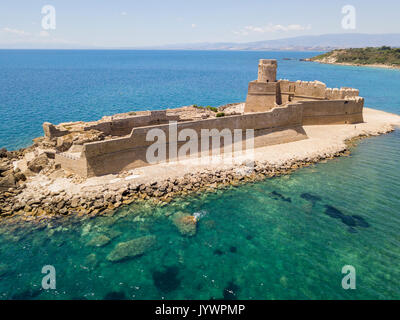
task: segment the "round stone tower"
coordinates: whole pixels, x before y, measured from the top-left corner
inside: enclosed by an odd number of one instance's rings
[[[277,60],[269,59],[261,59],[260,61],[259,59],[258,72],[258,82],[276,82],[277,68]]]

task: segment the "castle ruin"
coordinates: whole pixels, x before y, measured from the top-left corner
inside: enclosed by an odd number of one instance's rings
[[[94,122],[78,122],[55,125],[44,122],[45,143],[55,159],[57,165],[64,169],[84,177],[89,177],[121,172],[148,165],[146,158],[146,151],[153,142],[146,140],[147,133],[154,128],[164,131],[168,138],[169,123],[175,121],[178,133],[185,129],[192,129],[199,133],[203,129],[215,129],[219,132],[226,128],[230,130],[241,129],[254,129],[254,148],[307,139],[303,126],[316,125],[351,124],[363,122],[363,113],[364,99],[359,96],[359,91],[351,88],[331,89],[321,82],[277,80],[277,61],[262,59],[258,64],[258,79],[249,83],[247,98],[245,104],[236,104],[236,106],[245,105],[242,109],[236,107],[235,112],[228,112],[230,107],[220,108],[224,116],[217,117],[215,112],[193,106],[159,111],[133,112],[106,117]],[[186,141],[177,141],[181,146]],[[175,159],[167,155],[169,161]]]

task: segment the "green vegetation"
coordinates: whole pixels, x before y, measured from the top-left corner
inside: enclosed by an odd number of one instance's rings
[[[357,48],[334,50],[330,52],[314,57],[309,60],[313,61],[355,64],[361,65],[382,64],[390,66],[400,66],[400,48],[393,48],[386,46],[376,48],[372,47],[362,48]],[[327,61],[332,60],[334,61]]]
[[[128,112],[128,115],[132,115],[130,116],[136,115],[136,112],[130,111],[132,112]]]
[[[218,108],[210,106],[203,106],[193,105],[193,107],[201,109],[207,109],[214,112],[218,112]]]
[[[224,117],[225,115],[225,113],[224,112],[220,112],[216,114],[216,117]]]

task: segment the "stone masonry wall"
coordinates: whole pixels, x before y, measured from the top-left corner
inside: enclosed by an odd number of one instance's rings
[[[233,129],[242,129],[244,134],[246,129],[254,129],[254,147],[258,147],[275,144],[285,143],[305,139],[307,138],[305,133],[301,126],[302,122],[302,106],[298,105],[291,105],[286,107],[278,108],[268,112],[210,119],[177,123],[177,127],[178,133],[185,129],[192,129],[196,132],[198,137],[201,137],[201,129],[216,129],[218,135],[224,129],[229,129],[233,133]],[[82,176],[88,177],[120,172],[143,166],[149,165],[146,158],[146,152],[153,141],[146,141],[146,136],[149,130],[158,129],[166,133],[167,140],[166,143],[169,144],[169,137],[168,133],[170,129],[170,125],[159,125],[147,127],[134,128],[130,136],[109,140],[88,143],[84,145],[84,150],[79,159],[62,159],[64,166],[70,168],[74,171],[74,164],[84,159],[87,163],[86,173]],[[222,139],[221,149],[225,146],[226,140]],[[187,141],[183,141],[178,144],[178,149],[182,145]],[[210,152],[212,148],[212,139],[210,136]],[[167,154],[167,159],[174,160],[168,153]],[[57,154],[56,163],[61,159]],[[200,149],[201,144],[199,141],[198,145]],[[245,147],[245,143],[243,143],[243,150]]]

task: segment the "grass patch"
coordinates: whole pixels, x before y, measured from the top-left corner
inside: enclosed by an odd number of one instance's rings
[[[193,105],[193,107],[200,109],[207,109],[216,113],[217,111],[218,113],[218,108],[210,106],[203,106]]]

